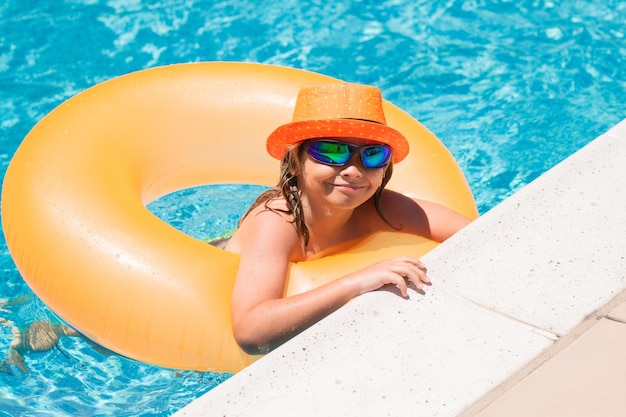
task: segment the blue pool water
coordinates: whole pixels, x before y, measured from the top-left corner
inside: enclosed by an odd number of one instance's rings
[[[397,0],[327,2],[314,0],[253,1],[163,0],[155,2],[135,0],[4,0],[0,5],[0,175],[4,172],[18,145],[35,123],[62,101],[96,83],[136,70],[173,63],[222,60],[262,62],[312,70],[347,80],[378,85],[386,98],[424,123],[449,147],[467,176],[482,214],[626,116],[626,4],[619,0],[516,0],[449,0],[443,1]],[[228,375],[165,370],[100,352],[78,339],[62,339],[58,350],[27,355],[28,375],[13,366],[0,367],[0,416],[119,415],[167,416],[224,380]],[[259,189],[238,189],[234,200],[231,186],[192,189],[153,203],[150,208],[170,223],[200,238],[209,238],[229,229]],[[0,299],[20,301],[0,310],[0,361],[6,358],[13,325],[21,327],[37,319],[58,320],[29,290],[17,272],[2,240],[0,259],[4,279],[0,287]]]

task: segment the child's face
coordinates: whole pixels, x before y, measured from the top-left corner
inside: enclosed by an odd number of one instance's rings
[[[331,166],[316,161],[305,151],[303,157],[303,175],[301,179],[300,189],[310,204],[314,204],[320,207],[334,207],[340,209],[354,209],[370,199],[381,185],[385,168],[367,168],[363,166],[360,155],[356,151],[344,166]],[[327,138],[333,140],[349,143],[358,146],[365,146],[379,143],[357,138]]]

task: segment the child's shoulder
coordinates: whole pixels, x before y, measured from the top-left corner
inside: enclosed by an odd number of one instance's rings
[[[252,207],[241,221],[235,234],[243,235],[254,238],[258,233],[263,234],[274,231],[277,233],[283,233],[287,230],[293,229],[293,216],[288,209],[286,204],[283,199],[271,199]]]
[[[258,205],[251,210],[247,217],[254,217],[263,219],[263,221],[268,221],[276,220],[279,218],[291,222],[293,218],[293,215],[289,209],[285,200],[281,197],[277,197],[268,200],[263,203]]]
[[[288,210],[284,200],[277,199],[260,204],[250,210],[250,211],[242,221],[229,243],[226,249],[240,254],[243,246],[256,246],[260,245],[269,248],[276,248],[283,251],[287,247],[299,247],[300,241],[293,223],[293,217]]]

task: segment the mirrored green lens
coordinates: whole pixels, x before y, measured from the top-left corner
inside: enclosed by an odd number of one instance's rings
[[[345,164],[351,157],[352,153],[348,144],[339,142],[323,141],[316,141],[314,142],[310,142],[308,149],[310,155],[316,160],[325,164],[341,166]]]

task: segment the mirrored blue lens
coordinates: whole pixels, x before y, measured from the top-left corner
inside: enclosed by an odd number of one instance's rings
[[[385,166],[389,162],[391,155],[391,150],[389,146],[383,145],[375,145],[361,148],[360,152],[363,165],[368,168],[379,168]]]

